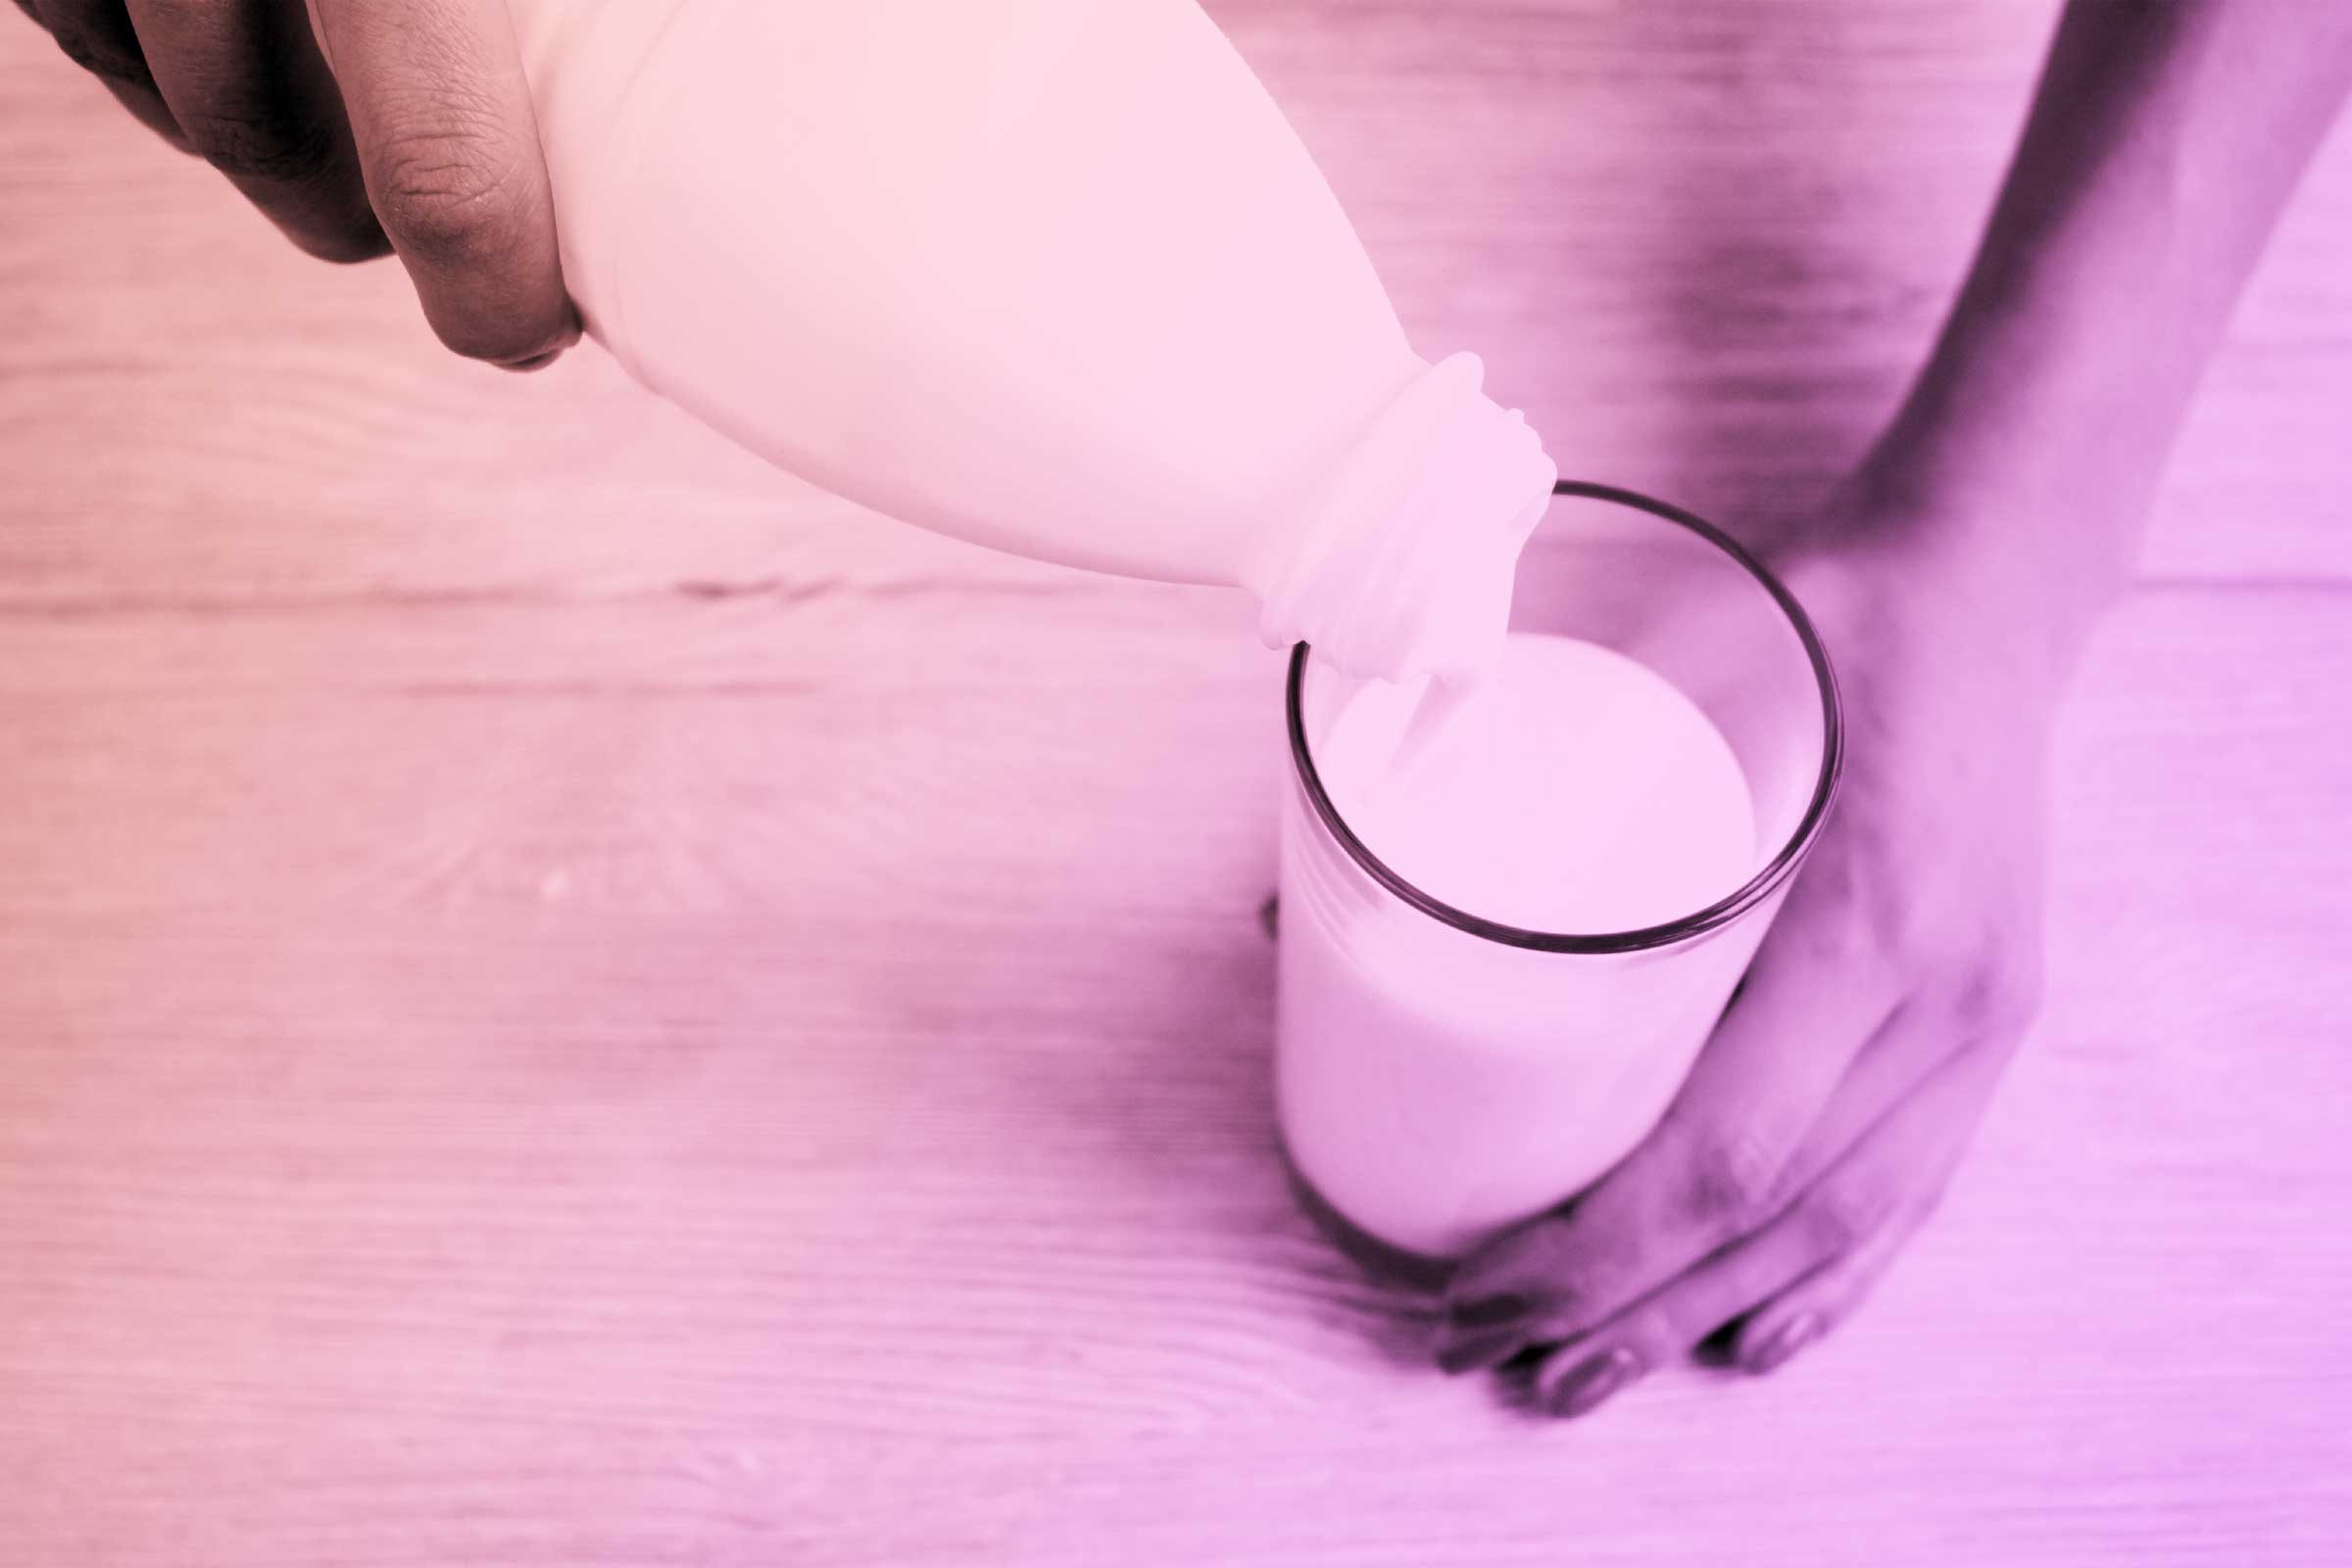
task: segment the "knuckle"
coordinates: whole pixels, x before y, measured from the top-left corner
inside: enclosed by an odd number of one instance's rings
[[[1869,1238],[1893,1218],[1898,1201],[1894,1192],[1876,1184],[1847,1183],[1820,1189],[1803,1203],[1803,1231],[1813,1246],[1826,1255],[1843,1254]]]
[[[1783,1165],[1779,1143],[1756,1129],[1732,1129],[1693,1140],[1675,1200],[1676,1218],[1689,1227],[1707,1233],[1738,1231],[1768,1213],[1782,1177]]]
[[[1801,959],[1820,973],[1838,975],[1841,983],[1891,995],[1906,989],[1921,966],[1942,944],[1933,913],[1921,899],[1871,887],[1832,901],[1819,916],[1790,931],[1788,939],[1804,943]]]
[[[196,151],[217,169],[232,177],[290,183],[313,183],[330,172],[338,163],[338,141],[331,127],[286,104],[267,104],[243,108],[225,108],[180,116],[181,126]]]
[[[2046,977],[2037,952],[2004,954],[1965,965],[1952,992],[1949,1004],[1955,1021],[1972,1037],[2001,1037],[2023,1033],[2039,1009],[2046,991]]]
[[[155,84],[152,74],[142,55],[134,49],[100,37],[78,25],[63,24],[55,27],[52,35],[59,49],[74,64],[92,74],[107,80],[153,89]]]
[[[1842,1201],[1824,1199],[1806,1203],[1801,1224],[1810,1249],[1820,1256],[1833,1256],[1846,1252],[1862,1236],[1853,1207]]]
[[[1906,980],[1941,962],[1953,946],[1936,909],[1924,898],[1897,894],[1882,900],[1873,918],[1876,948],[1884,967],[1892,975]]]
[[[403,247],[437,265],[460,267],[496,262],[513,252],[523,235],[515,164],[502,161],[489,140],[463,130],[437,131],[393,136],[378,150],[375,200],[384,225],[396,235]]]
[[[541,287],[543,233],[553,222],[536,184],[535,149],[528,154],[512,150],[496,130],[480,129],[480,122],[389,138],[370,157],[370,196],[383,228],[426,295],[426,313],[445,347],[467,358],[512,365],[548,350],[564,331],[566,315],[560,290]],[[543,248],[552,254],[552,234]]]

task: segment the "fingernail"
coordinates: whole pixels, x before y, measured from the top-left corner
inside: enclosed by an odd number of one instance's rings
[[[558,348],[521,360],[510,362],[501,362],[499,368],[517,373],[527,373],[544,368],[560,358],[564,350]]]
[[[1437,1363],[1447,1375],[1458,1375],[1502,1361],[1523,1343],[1523,1337],[1512,1330],[1475,1336],[1441,1346],[1436,1354]]]
[[[1580,1363],[1553,1386],[1544,1402],[1554,1416],[1569,1418],[1586,1414],[1616,1393],[1640,1371],[1639,1360],[1631,1349],[1620,1347]]]
[[[1746,1357],[1743,1364],[1750,1374],[1761,1375],[1775,1370],[1817,1338],[1824,1327],[1822,1319],[1816,1313],[1804,1312],[1790,1319]]]

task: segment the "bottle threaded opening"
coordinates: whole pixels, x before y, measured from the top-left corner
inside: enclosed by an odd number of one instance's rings
[[[1321,657],[1350,676],[1399,680],[1426,674],[1468,675],[1484,664],[1505,634],[1518,555],[1547,507],[1557,472],[1522,415],[1502,408],[1483,393],[1483,366],[1475,355],[1457,354],[1427,369],[1380,416],[1275,554],[1257,589],[1262,601],[1261,634],[1272,648],[1309,642]]]

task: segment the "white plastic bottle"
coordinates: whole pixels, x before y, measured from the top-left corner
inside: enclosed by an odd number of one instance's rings
[[[1502,636],[1516,557],[1546,505],[1554,473],[1532,430],[1482,393],[1474,356],[1432,365],[1413,354],[1355,234],[1300,143],[1251,72],[1192,0],[509,0],[548,161],[567,282],[592,335],[644,383],[801,477],[900,519],[1011,553],[1126,575],[1245,586],[1260,599],[1268,643],[1308,641],[1338,668],[1363,677],[1464,672],[1484,662]]]

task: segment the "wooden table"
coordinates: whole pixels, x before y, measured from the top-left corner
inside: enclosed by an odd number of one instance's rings
[[[2352,924],[2352,148],[2339,136],[2272,255],[2184,443],[2138,596],[2100,640],[2064,744],[2052,1002],[1948,1208],[1859,1320],[1775,1380],[1661,1375],[1593,1422],[1546,1427],[1419,1366],[1412,1308],[1356,1281],[1293,1210],[1274,1159],[1267,1098],[1277,669],[1231,597],[1086,579],[921,537],[797,487],[636,392],[596,353],[518,380],[441,356],[393,270],[313,266],[8,20],[0,39],[0,1563],[12,1568],[552,1565],[1474,1565],[2341,1563],[2352,1525],[2352,1140],[2345,956]],[[1954,280],[2031,88],[2050,5],[1224,2],[1211,6],[1296,113],[1428,348],[1479,347],[1576,473],[1642,485],[1759,528],[1836,472],[1889,405]]]

